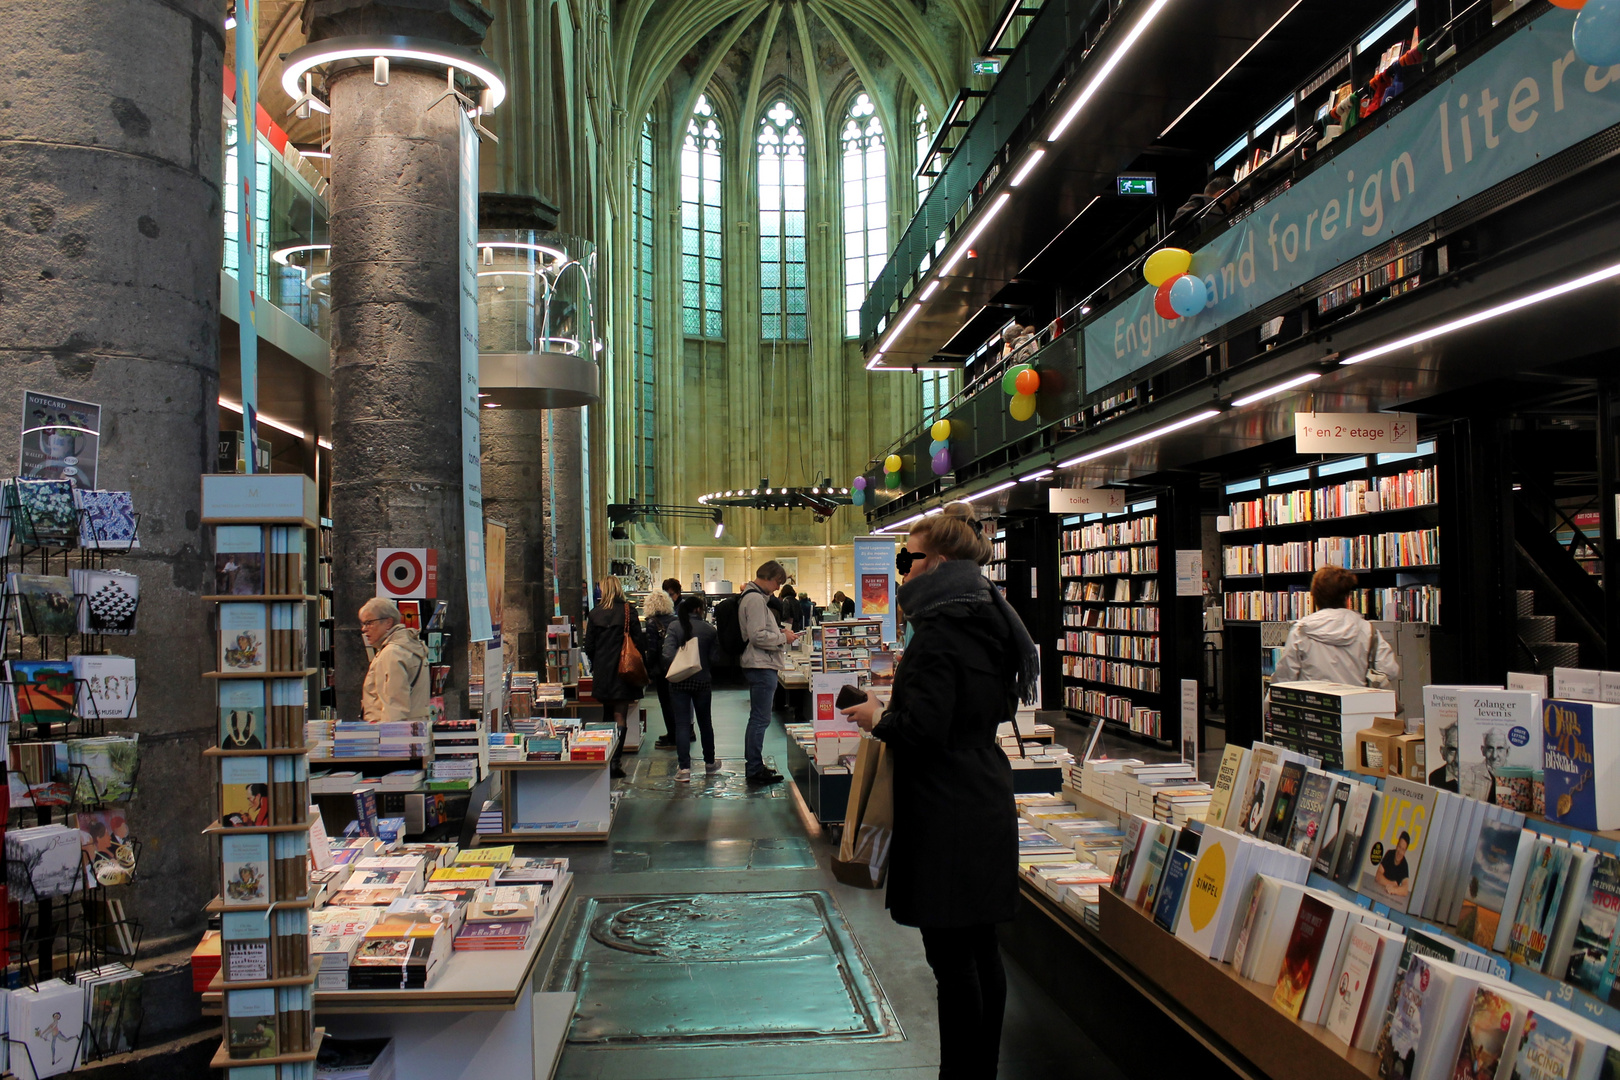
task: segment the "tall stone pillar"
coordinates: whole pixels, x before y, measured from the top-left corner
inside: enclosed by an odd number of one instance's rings
[[[544,668],[543,626],[549,621],[551,609],[545,602],[546,567],[542,443],[546,412],[538,409],[502,407],[481,410],[481,443],[483,454],[483,493],[486,518],[506,526],[505,588],[502,638],[507,657],[514,657],[519,671]]]
[[[561,613],[571,617],[579,627],[588,610],[595,583],[588,580],[589,569],[584,560],[584,516],[582,407],[547,410],[544,435],[545,481],[550,495],[544,506],[545,539],[548,555],[545,582],[545,608],[550,612],[553,599],[553,574]]]
[[[201,922],[203,905],[218,888],[216,861],[200,833],[214,805],[212,773],[201,766],[200,751],[216,738],[212,690],[200,676],[213,668],[214,637],[200,596],[212,590],[210,539],[199,525],[200,474],[211,471],[216,448],[222,241],[222,90],[224,34],[219,0],[67,0],[46,4],[0,1],[0,253],[0,429],[16,440],[24,391],[33,390],[102,405],[97,485],[131,491],[140,517],[140,549],[110,554],[107,562],[142,578],[138,632],[112,647],[135,658],[140,685],[139,719],[112,726],[141,732],[142,768],[136,805],[145,845],[140,884],[127,891],[126,906],[143,921],[148,943],[179,934]]]
[[[444,68],[417,68],[395,61],[388,85],[376,86],[370,63],[328,73],[332,142],[330,205],[332,312],[332,506],[338,715],[358,719],[366,660],[357,611],[375,591],[375,551],[383,547],[423,547],[437,550],[439,599],[447,602],[451,673],[445,704],[449,715],[466,715],[468,625],[461,453],[459,266],[459,129],[457,104],[446,98]],[[305,7],[305,29],[311,42],[358,34],[399,35],[477,47],[490,17],[472,0],[313,0]]]

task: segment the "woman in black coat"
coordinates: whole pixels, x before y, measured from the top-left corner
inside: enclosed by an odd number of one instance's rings
[[[920,928],[927,960],[936,976],[940,1017],[942,1080],[978,1080],[995,1077],[1006,989],[994,924],[1014,919],[1018,892],[1017,823],[1011,769],[996,739],[999,724],[1012,718],[1019,697],[1032,701],[1039,676],[1038,654],[1022,622],[979,570],[990,551],[964,504],[953,504],[952,511],[915,524],[896,562],[904,581],[896,597],[913,631],[895,674],[891,701],[879,718],[875,701],[859,704],[845,713],[888,745],[894,768],[894,823],[886,901],[894,921]]]
[[[628,619],[631,640],[638,650],[645,651],[647,642],[635,611],[625,598],[618,577],[610,576],[601,582],[602,601],[589,613],[583,648],[590,661],[593,680],[593,695],[604,707],[604,713],[618,725],[620,737],[611,768],[611,774],[614,778],[625,776],[620,761],[630,706],[641,698],[643,688],[626,683],[618,673]]]

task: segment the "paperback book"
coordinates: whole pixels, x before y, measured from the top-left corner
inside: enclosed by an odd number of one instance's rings
[[[267,617],[265,605],[254,603],[223,603],[218,606],[220,652],[218,671],[229,673],[265,673],[268,669]]]
[[[132,719],[137,717],[137,687],[135,662],[132,658],[113,655],[79,655],[72,658],[73,675],[78,685],[78,711],[85,719],[102,720]]]
[[[1572,864],[1572,850],[1566,845],[1539,837],[1531,847],[1529,868],[1509,933],[1506,955],[1510,961],[1540,970],[1548,950]]]
[[[262,528],[258,526],[222,525],[215,529],[215,569],[214,594],[225,596],[252,596],[264,594],[264,557]]]
[[[1616,952],[1617,918],[1620,914],[1620,860],[1606,853],[1599,853],[1580,911],[1574,946],[1564,977],[1569,982],[1585,990],[1599,1000],[1620,1006],[1620,996],[1615,993],[1617,971],[1620,967],[1620,952]]]
[[[75,570],[70,571],[69,577],[76,602],[78,632],[93,634],[130,635],[135,633],[140,593],[137,575],[117,570]]]
[[[1312,770],[1306,773],[1300,787],[1292,821],[1288,832],[1287,847],[1308,859],[1314,860],[1320,842],[1335,784],[1334,778],[1326,773]]]
[[[1486,821],[1474,850],[1460,916],[1455,928],[1459,937],[1487,949],[1494,947],[1520,842],[1521,829],[1501,821]]]
[[[1306,766],[1294,760],[1281,763],[1263,837],[1268,842],[1286,846],[1290,827],[1306,773]]]
[[[1373,900],[1387,904],[1393,910],[1407,912],[1414,878],[1418,873],[1436,801],[1436,789],[1390,776],[1385,784],[1375,832],[1363,863],[1358,891]]]
[[[6,663],[14,697],[16,719],[25,724],[68,724],[76,719],[75,706],[76,700],[74,667],[70,660],[13,660]]]
[[[263,750],[267,747],[266,734],[265,683],[257,680],[218,680],[217,699],[220,727],[219,748],[231,750]]]

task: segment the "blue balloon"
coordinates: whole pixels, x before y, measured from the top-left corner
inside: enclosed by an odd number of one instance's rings
[[[1174,281],[1169,292],[1170,307],[1181,317],[1190,317],[1202,312],[1208,300],[1208,290],[1202,279],[1190,274],[1183,274]]]
[[[929,456],[932,457],[936,455],[941,451],[947,449],[948,445],[948,440],[931,440],[929,451]]]
[[[861,506],[865,503],[866,493],[863,489],[857,488],[851,491],[852,504],[856,506]]]
[[[1606,67],[1620,64],[1620,0],[1588,0],[1576,17],[1572,37],[1574,50],[1582,62],[1597,67]]]

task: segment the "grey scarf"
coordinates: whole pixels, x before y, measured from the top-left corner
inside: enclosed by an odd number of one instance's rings
[[[902,585],[897,594],[898,603],[908,619],[925,618],[951,606],[969,607],[982,604],[992,606],[1006,625],[1008,641],[1016,652],[1015,687],[1019,700],[1026,704],[1035,703],[1040,677],[1040,660],[1034,642],[1020,618],[997,588],[985,579],[978,565],[967,560],[946,560],[933,570]]]

